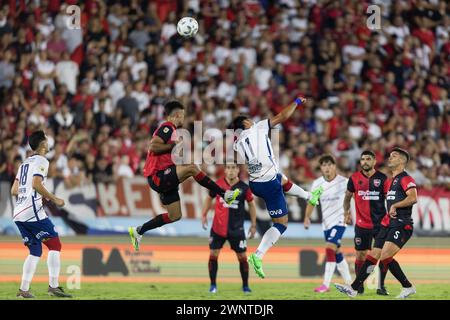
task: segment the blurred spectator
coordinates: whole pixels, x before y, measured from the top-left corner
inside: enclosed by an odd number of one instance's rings
[[[12,57],[11,53],[8,49],[4,54],[2,60],[0,60],[0,92],[3,88],[8,89],[10,89],[12,85],[15,74],[15,66],[13,62],[12,61]]]
[[[126,177],[130,178],[134,176],[134,172],[133,171],[129,165],[129,157],[126,155],[125,155],[120,158],[120,162],[117,169],[117,176],[120,177]]]

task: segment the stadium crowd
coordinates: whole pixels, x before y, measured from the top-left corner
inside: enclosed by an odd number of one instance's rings
[[[280,134],[280,165],[297,183],[308,184],[318,175],[318,158],[324,151],[336,155],[341,173],[347,175],[356,170],[360,152],[367,148],[375,150],[381,169],[392,146],[405,147],[413,156],[408,169],[419,185],[427,187],[441,185],[450,188],[450,6],[446,0],[411,0],[373,1],[382,8],[381,29],[371,30],[366,26],[368,1],[350,0],[331,1],[199,0],[114,1],[102,0],[72,1],[49,0],[31,1],[0,1],[0,180],[13,181],[18,165],[30,152],[26,138],[34,129],[45,128],[51,147],[49,176],[64,178],[67,187],[78,186],[90,181],[109,183],[122,176],[141,175],[150,135],[163,118],[163,105],[167,98],[177,98],[187,106],[185,127],[192,129],[194,120],[203,120],[203,128],[226,129],[235,115],[248,112],[256,121],[275,113],[301,94],[309,100],[284,126]],[[183,39],[175,33],[177,20],[186,14],[196,17],[200,26],[200,32],[192,39]],[[71,29],[66,9],[72,3],[81,7],[81,29]]]

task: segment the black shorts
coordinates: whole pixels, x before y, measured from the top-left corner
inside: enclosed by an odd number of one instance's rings
[[[163,205],[168,205],[172,203],[176,202],[180,200],[179,194],[178,192],[180,183],[176,173],[176,167],[177,166],[173,165],[164,170],[158,171],[154,174],[148,177],[148,182],[150,187],[155,191],[159,193],[161,201]]]
[[[355,228],[355,233],[354,244],[355,250],[359,251],[372,250],[372,240],[374,240],[374,248],[382,248],[384,244],[386,233],[387,228],[382,226],[371,229],[362,228],[356,225]]]
[[[230,244],[231,249],[237,253],[239,253],[246,252],[247,246],[246,237],[245,239],[245,234],[240,235],[242,236],[230,237],[223,237],[219,235],[216,233],[211,229],[211,231],[209,241],[209,247],[211,250],[215,250],[223,248],[222,247],[227,239]]]
[[[382,226],[378,229],[378,231],[376,235],[375,234],[374,248],[377,248],[382,249],[386,240],[387,233],[388,231],[388,227]]]
[[[400,248],[402,248],[407,242],[411,237],[413,233],[413,227],[411,224],[391,226],[388,229],[385,241],[387,241],[391,242],[395,244]]]
[[[355,226],[355,231],[354,244],[355,250],[359,251],[370,250],[372,247],[372,240],[377,232],[377,229],[368,229],[360,227],[356,225]]]

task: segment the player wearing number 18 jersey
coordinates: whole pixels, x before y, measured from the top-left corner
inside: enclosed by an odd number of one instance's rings
[[[30,135],[29,140],[30,147],[36,153],[24,161],[20,166],[13,185],[11,189],[11,194],[17,197],[16,205],[14,209],[13,219],[21,234],[24,244],[29,248],[29,254],[24,263],[21,286],[16,296],[24,298],[32,298],[34,297],[30,290],[30,285],[38,263],[42,254],[42,242],[49,248],[47,261],[49,276],[49,281],[48,294],[52,296],[63,297],[72,297],[60,287],[58,282],[60,270],[60,257],[61,245],[58,234],[53,224],[45,213],[42,202],[43,197],[49,200],[60,206],[64,206],[64,201],[58,198],[47,190],[44,185],[47,175],[49,164],[48,160],[44,157],[48,152],[48,146],[47,139],[43,131],[36,131]]]

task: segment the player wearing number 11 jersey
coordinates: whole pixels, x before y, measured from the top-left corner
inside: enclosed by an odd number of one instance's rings
[[[310,193],[289,181],[287,177],[281,174],[274,155],[272,144],[270,138],[270,130],[275,126],[285,121],[294,113],[298,106],[302,105],[306,100],[303,98],[297,98],[294,103],[286,107],[279,113],[275,116],[255,123],[249,118],[245,116],[238,116],[233,121],[233,126],[235,130],[239,129],[243,130],[234,144],[234,149],[242,159],[244,159],[248,167],[249,179],[249,185],[253,193],[264,200],[268,211],[273,221],[273,226],[266,231],[255,253],[251,254],[248,260],[260,278],[265,277],[262,267],[262,258],[271,246],[276,243],[287,228],[288,218],[288,211],[284,193],[303,198],[309,201],[312,205],[316,205],[322,191],[322,187],[315,190]]]

